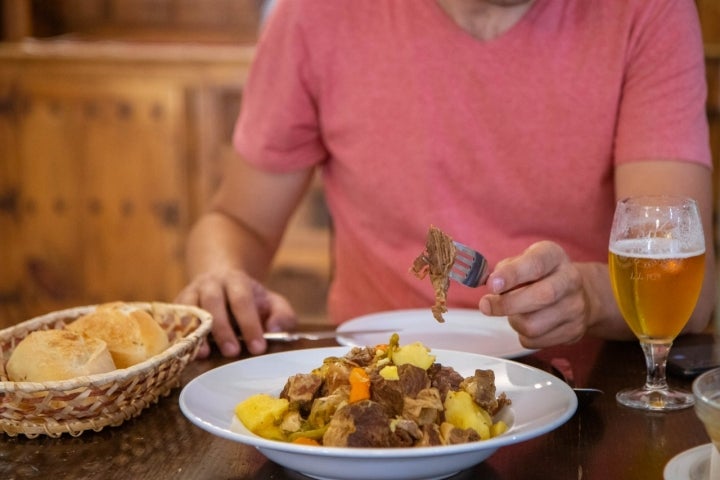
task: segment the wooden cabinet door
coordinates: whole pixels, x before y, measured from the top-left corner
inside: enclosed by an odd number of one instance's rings
[[[183,88],[165,80],[136,77],[97,80],[91,76],[67,76],[51,78],[37,75],[18,79],[14,87],[20,106],[10,129],[14,135],[12,156],[18,160],[2,167],[11,170],[3,188],[16,196],[12,214],[12,235],[0,235],[0,251],[15,262],[2,286],[19,294],[28,311],[33,314],[64,306],[116,300],[171,300],[183,284],[182,251],[188,224],[188,172]],[[0,123],[0,132],[9,128]]]
[[[22,317],[15,307],[20,303],[21,293],[22,264],[11,245],[20,245],[19,227],[19,179],[20,163],[18,152],[16,129],[18,114],[18,95],[13,82],[0,78],[0,315],[16,321]]]

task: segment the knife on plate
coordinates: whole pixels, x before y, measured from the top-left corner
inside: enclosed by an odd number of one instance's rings
[[[290,332],[286,331],[280,332],[266,332],[262,335],[267,341],[290,342],[301,340],[319,340],[336,338],[342,336],[348,336],[374,334],[378,334],[382,333],[389,334],[400,331],[397,329],[371,329],[369,330],[346,331],[336,330],[324,330],[312,332]]]

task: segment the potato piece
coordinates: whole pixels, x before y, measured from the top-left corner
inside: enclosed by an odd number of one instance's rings
[[[248,398],[236,405],[235,414],[250,431],[266,438],[271,438],[265,435],[270,435],[274,438],[276,433],[273,427],[277,428],[283,417],[289,408],[289,401],[286,399],[276,398],[267,394],[256,394]],[[264,436],[261,432],[265,432]]]
[[[492,425],[490,430],[491,436],[491,437],[495,437],[500,435],[504,433],[508,430],[508,425],[503,421],[498,421]]]
[[[272,440],[283,441],[287,441],[287,437],[284,431],[278,426],[274,425],[270,425],[262,428],[255,432],[258,435],[266,439]]]
[[[429,354],[430,350],[424,345],[420,341],[402,346],[393,352],[392,359],[395,365],[411,364],[424,370],[426,370],[435,362],[436,356]]]
[[[471,428],[477,432],[481,439],[485,440],[491,438],[491,432],[492,420],[487,412],[476,404],[468,393],[464,391],[449,391],[444,404],[446,421],[461,429]]]
[[[379,375],[383,377],[386,380],[399,380],[398,370],[396,365],[388,365],[379,370]]]

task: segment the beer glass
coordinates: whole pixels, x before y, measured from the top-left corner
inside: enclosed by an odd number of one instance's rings
[[[692,406],[695,400],[690,392],[669,388],[666,377],[666,361],[673,341],[688,321],[695,307],[703,283],[705,248],[703,229],[696,202],[689,198],[669,196],[641,196],[624,199],[617,203],[609,243],[609,272],[615,298],[625,320],[638,339],[645,356],[647,372],[644,387],[621,390],[616,396],[618,402],[625,406],[654,411],[674,410]]]

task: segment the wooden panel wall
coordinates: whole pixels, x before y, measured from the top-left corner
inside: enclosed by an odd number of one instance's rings
[[[242,85],[252,55],[250,48],[184,50],[180,57],[174,48],[98,46],[70,43],[40,45],[31,55],[11,45],[0,45],[0,232],[0,261],[3,265],[0,277],[0,306],[15,310],[18,319],[62,307],[116,300],[172,300],[185,282],[183,254],[188,229],[210,196],[229,144],[228,129],[218,127],[228,115],[223,108],[228,96],[235,99],[230,108],[236,114]]]
[[[134,40],[145,39],[184,41],[216,41],[242,43],[252,43],[256,38],[262,0],[0,0],[0,20],[2,24],[0,38],[15,40],[30,36],[40,38],[71,34],[78,38],[101,38]]]
[[[700,17],[704,40],[706,44],[720,43],[720,2],[717,0],[696,0]]]

